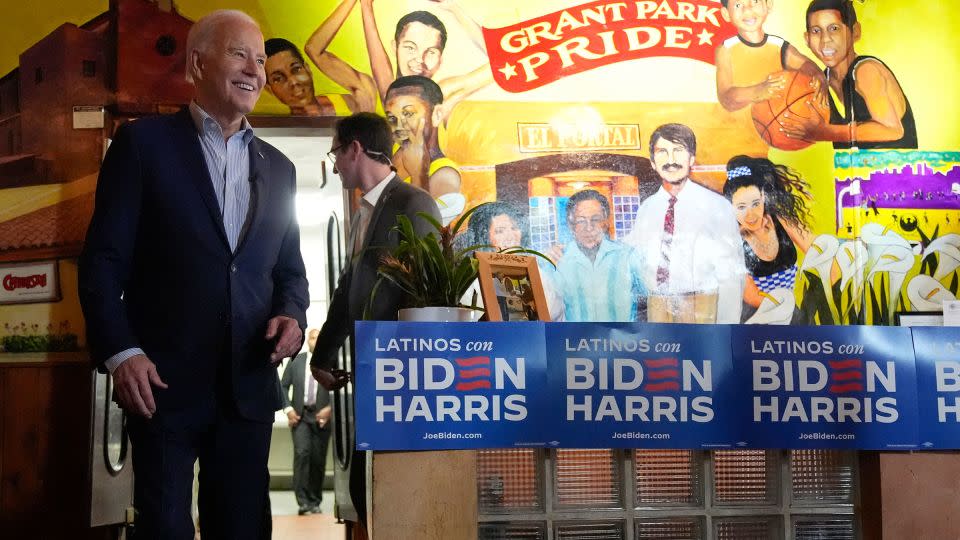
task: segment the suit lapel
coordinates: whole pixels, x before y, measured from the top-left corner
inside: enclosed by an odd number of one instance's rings
[[[379,226],[379,221],[384,209],[389,202],[390,197],[397,186],[401,181],[398,176],[394,176],[385,187],[372,212],[369,223],[367,226],[361,247],[362,252],[365,253]],[[387,224],[392,227],[394,224]]]
[[[246,240],[257,227],[262,220],[267,206],[270,193],[267,184],[269,161],[262,149],[258,137],[253,137],[248,145],[249,157],[249,169],[251,184],[251,195],[250,208],[242,230],[237,249],[238,253],[246,242]]]
[[[207,209],[214,226],[225,247],[229,250],[229,244],[223,223],[222,214],[214,192],[211,178],[198,137],[198,133],[188,110],[185,109],[176,114],[175,124],[179,132],[174,139],[185,161],[186,170],[192,172],[188,175],[199,193]]]

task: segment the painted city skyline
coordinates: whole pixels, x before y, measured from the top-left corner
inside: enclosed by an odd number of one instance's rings
[[[873,206],[881,208],[936,210],[947,210],[960,209],[960,164],[955,164],[945,172],[939,172],[925,162],[907,164],[902,167],[888,167],[878,171],[871,172],[867,178],[857,177],[835,182],[835,192],[838,198],[842,190],[847,190],[845,196],[839,202],[842,207]],[[860,196],[849,195],[849,188],[854,181],[860,181]]]

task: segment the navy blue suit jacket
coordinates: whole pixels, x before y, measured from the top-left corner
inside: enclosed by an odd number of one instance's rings
[[[231,252],[211,181],[191,115],[185,110],[177,114],[137,120],[119,127],[105,158],[98,181],[95,209],[79,265],[79,292],[87,327],[87,339],[94,363],[101,367],[106,359],[128,348],[140,347],[154,363],[168,390],[154,389],[158,414],[194,411],[212,404],[217,392],[229,395],[241,415],[252,420],[272,421],[275,410],[281,408],[276,367],[268,361],[273,345],[264,339],[267,320],[279,314],[296,319],[303,330],[309,298],[294,209],[295,168],[280,151],[254,137],[250,144],[251,211],[235,253]]]

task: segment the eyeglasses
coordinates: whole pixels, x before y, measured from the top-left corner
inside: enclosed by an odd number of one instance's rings
[[[393,167],[393,163],[389,156],[381,152],[365,149],[361,147],[362,151],[370,157]],[[327,156],[331,163],[336,163],[336,152],[352,143],[343,143],[331,149],[327,154]]]
[[[346,144],[340,144],[333,148],[328,152],[327,151],[327,156],[330,162],[334,163],[336,160],[336,152],[343,148]]]
[[[595,228],[602,228],[605,224],[607,219],[604,217],[598,216],[594,216],[589,219],[583,218],[578,218],[573,221],[574,229],[581,229],[585,228],[588,224]]]

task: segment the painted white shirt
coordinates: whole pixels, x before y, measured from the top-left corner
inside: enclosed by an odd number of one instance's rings
[[[623,242],[636,248],[640,252],[643,262],[642,278],[647,290],[654,294],[685,294],[717,291],[718,295],[717,323],[740,323],[744,278],[746,271],[741,237],[733,208],[730,202],[720,195],[692,181],[688,180],[676,196],[674,233],[669,254],[669,279],[663,286],[657,286],[657,270],[662,259],[661,246],[665,213],[669,204],[670,194],[662,187],[640,205],[632,231],[623,238]]]

